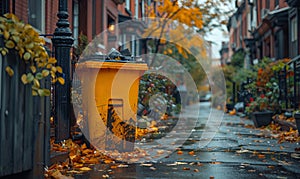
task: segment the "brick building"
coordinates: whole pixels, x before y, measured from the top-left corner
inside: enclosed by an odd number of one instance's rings
[[[297,29],[299,29],[299,11],[297,8],[299,5],[298,1],[284,0],[236,0],[236,4],[237,10],[230,18],[228,25],[227,25],[230,36],[228,47],[229,49],[229,60],[236,51],[242,50],[246,53],[250,63],[251,64],[264,57],[268,57],[274,60],[278,59],[287,58],[287,57],[292,58],[299,54],[299,43],[298,39],[299,33]]]
[[[97,35],[111,27],[111,28],[117,24],[129,20],[141,18],[145,16],[146,5],[151,4],[152,0],[68,0],[68,8],[70,28],[72,30],[72,34],[74,38],[74,47],[78,46],[78,39],[81,34],[85,35],[89,42]],[[15,14],[23,21],[30,24],[37,29],[49,44],[51,47],[51,37],[56,27],[58,7],[58,0],[2,0],[0,3],[0,13],[3,14],[10,12]],[[133,31],[129,29],[121,29],[128,35],[124,37],[104,35],[98,46],[103,49],[103,53],[106,53],[113,47],[117,48],[127,41],[132,41],[127,45],[120,48],[128,48],[135,55],[141,55],[142,43],[136,40],[142,32],[143,27],[141,23],[132,23],[132,27]],[[114,43],[109,45],[109,41],[117,41]],[[114,29],[116,32],[118,29]]]

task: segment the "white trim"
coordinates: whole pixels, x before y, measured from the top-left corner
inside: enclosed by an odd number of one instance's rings
[[[139,17],[139,0],[135,0],[135,18],[138,19]]]
[[[145,0],[142,0],[142,11],[141,16],[142,14],[142,20],[145,20]]]
[[[45,26],[45,18],[46,20],[45,16],[46,18],[45,14],[45,10],[46,12],[45,7],[46,9],[45,4],[45,0],[41,0],[41,23],[40,21],[41,25],[41,30],[44,34],[45,32],[45,28],[46,24]]]
[[[125,8],[128,10],[130,10],[130,0],[126,0],[125,4]]]
[[[134,57],[136,55],[135,46],[135,35],[132,35],[131,38],[131,51],[132,51],[131,53]]]

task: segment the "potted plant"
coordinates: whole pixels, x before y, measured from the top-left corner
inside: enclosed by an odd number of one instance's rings
[[[271,123],[273,114],[274,114],[272,110],[270,110],[269,105],[269,98],[267,97],[263,94],[262,94],[254,100],[254,98],[250,98],[250,102],[248,106],[246,108],[246,112],[249,114],[251,114],[251,117],[254,123],[255,127],[259,127],[268,125]]]

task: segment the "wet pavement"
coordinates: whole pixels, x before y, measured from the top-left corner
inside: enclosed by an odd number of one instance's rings
[[[295,149],[300,147],[299,143],[278,143],[276,139],[272,139],[271,135],[265,133],[261,130],[250,128],[254,123],[250,120],[225,114],[220,126],[213,122],[209,123],[208,117],[213,113],[221,113],[223,112],[210,108],[210,103],[203,103],[194,105],[187,109],[188,112],[185,117],[195,121],[187,124],[193,125],[193,129],[189,131],[179,128],[175,128],[174,134],[166,137],[161,141],[150,141],[137,143],[136,146],[145,150],[154,152],[161,151],[161,156],[154,156],[146,162],[129,164],[127,163],[99,164],[94,166],[93,170],[84,174],[76,175],[75,178],[160,178],[258,178],[300,178],[300,153],[295,152]],[[195,113],[189,111],[196,110],[200,108],[200,113]],[[169,145],[164,145],[164,141]]]

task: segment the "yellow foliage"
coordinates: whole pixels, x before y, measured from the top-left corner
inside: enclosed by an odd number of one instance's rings
[[[56,78],[56,72],[62,73],[61,67],[55,66],[53,65],[58,61],[54,58],[49,58],[47,52],[43,46],[45,43],[44,39],[40,37],[38,32],[29,24],[25,24],[21,21],[13,14],[6,14],[0,17],[0,32],[4,37],[4,42],[5,46],[0,48],[0,52],[4,55],[8,54],[10,50],[14,50],[18,52],[19,56],[23,59],[25,63],[29,64],[31,73],[26,73],[21,76],[21,81],[25,84],[32,84],[32,94],[42,96],[51,94],[48,89],[41,89],[40,82],[43,78],[45,78],[50,74],[49,71],[43,71],[47,69],[52,69],[51,77],[54,79]],[[8,66],[5,69],[9,76],[13,76],[14,74],[13,70]],[[59,79],[59,83],[63,84],[64,80]]]

